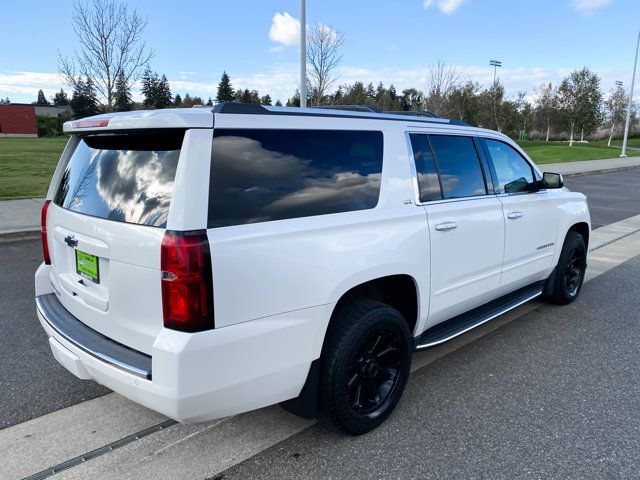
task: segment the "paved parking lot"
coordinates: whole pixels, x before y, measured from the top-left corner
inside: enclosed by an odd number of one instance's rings
[[[176,425],[62,473],[61,478],[239,478],[342,478],[481,477],[630,478],[640,467],[640,405],[638,368],[640,353],[634,341],[640,334],[637,318],[640,275],[640,257],[624,262],[640,252],[640,233],[597,251],[602,257],[591,261],[592,271],[610,271],[586,284],[583,297],[570,307],[558,308],[535,303],[454,343],[414,357],[414,368],[426,366],[413,374],[401,406],[388,424],[361,438],[340,438],[274,407],[225,420],[192,426]],[[52,359],[46,339],[35,317],[33,298],[33,273],[41,258],[39,241],[0,243],[0,328],[0,362],[6,367],[0,370],[0,478],[14,478],[15,472],[32,473],[163,422],[164,418],[126,400],[93,383],[77,380]],[[588,194],[595,228],[640,214],[640,169],[567,178],[568,187]],[[62,430],[74,433],[59,445]],[[10,464],[12,474],[1,474]]]
[[[329,433],[317,425],[298,434],[225,472],[224,479],[331,478],[637,478],[640,467],[640,353],[638,348],[640,299],[640,261],[640,256],[586,284],[580,299],[569,307],[542,306],[496,331],[441,358],[413,375],[400,405],[392,420],[364,437],[346,438]]]

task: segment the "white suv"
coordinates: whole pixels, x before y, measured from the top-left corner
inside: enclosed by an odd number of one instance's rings
[[[541,294],[560,304],[573,301],[580,291],[586,266],[590,219],[584,194],[568,192],[558,174],[542,174],[521,149],[505,135],[446,119],[380,113],[222,104],[212,109],[140,111],[103,115],[64,124],[71,137],[54,174],[42,213],[44,260],[35,275],[37,312],[56,359],[79,378],[94,380],[133,400],[182,422],[205,421],[277,403],[300,415],[317,417],[328,427],[351,434],[361,434],[383,423],[398,403],[409,374],[412,352],[447,341]]]

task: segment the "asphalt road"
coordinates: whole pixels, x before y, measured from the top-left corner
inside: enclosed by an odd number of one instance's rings
[[[217,479],[330,478],[505,478],[637,478],[640,469],[640,352],[637,341],[640,336],[640,296],[640,256],[586,284],[581,296],[574,304],[564,307],[544,306],[453,352],[413,374],[398,409],[390,419],[378,429],[362,437],[344,437],[333,434],[316,425],[225,471]]]
[[[565,183],[571,190],[583,192],[587,196],[590,209],[593,229],[631,217],[640,213],[640,168],[636,168],[614,172],[584,175],[565,178]]]
[[[34,298],[34,272],[42,261],[41,242],[32,240],[0,244],[0,359],[0,429],[80,402],[108,392],[109,390],[94,383],[77,379],[54,360],[51,354],[47,338],[36,317]]]
[[[35,316],[33,274],[41,261],[41,247],[39,241],[17,241],[0,244],[0,326],[2,333],[0,337],[0,393],[0,429],[10,426],[106,393],[110,391],[90,381],[81,381],[68,372],[52,358],[46,337]],[[640,213],[640,168],[618,172],[579,176],[566,179],[567,186],[573,190],[582,191],[588,195],[594,228],[621,220]]]

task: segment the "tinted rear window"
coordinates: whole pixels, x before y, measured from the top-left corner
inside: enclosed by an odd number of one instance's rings
[[[64,172],[54,202],[68,210],[110,220],[159,227],[166,227],[178,160],[185,132],[172,130],[162,132],[127,134],[86,136],[81,139]]]
[[[214,135],[211,169],[209,217],[209,227],[227,226],[375,208],[378,201],[382,168],[383,148],[383,134],[378,131],[355,131],[243,129],[217,129]]]
[[[444,198],[457,198],[487,195],[483,172],[478,155],[472,138],[464,136],[431,135],[430,139],[438,167]]]

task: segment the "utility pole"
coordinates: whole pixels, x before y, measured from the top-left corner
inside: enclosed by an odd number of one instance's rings
[[[622,150],[620,155],[621,159],[627,157],[626,152],[629,129],[630,125],[630,121],[633,99],[633,95],[636,72],[637,63],[638,57],[638,51],[640,47],[640,30],[638,33],[638,37],[636,49],[633,72],[630,89],[627,112],[624,133]]]
[[[307,91],[306,68],[306,9],[305,0],[301,0],[300,34],[300,108],[307,108]]]
[[[497,68],[502,66],[502,62],[498,60],[493,59],[491,60],[490,61],[490,65],[494,67],[494,85],[496,84],[497,76]]]

